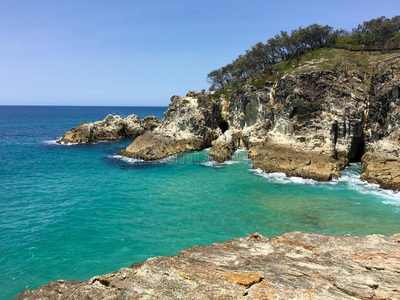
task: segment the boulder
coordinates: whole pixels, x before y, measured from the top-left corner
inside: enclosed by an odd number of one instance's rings
[[[241,139],[241,132],[236,132],[232,130],[228,130],[222,135],[218,137],[218,138],[213,144],[210,150],[210,156],[215,162],[222,163],[226,161],[231,159],[233,154],[235,150],[244,145]]]
[[[363,156],[362,161],[362,172],[361,179],[367,181],[371,183],[379,184],[380,188],[395,190],[400,190],[400,158],[395,156],[385,155],[379,155],[372,153],[368,153]]]
[[[296,146],[292,144],[276,143],[270,140],[260,143],[253,143],[250,145],[249,158],[253,160],[253,168],[259,168],[268,173],[276,173],[274,172],[284,173],[288,176],[293,177],[299,177],[317,180],[318,181],[327,181],[340,176],[340,170],[338,162],[333,158],[327,154],[320,151],[305,151],[301,148],[301,144]]]
[[[93,126],[93,122],[85,122],[65,133],[63,137],[59,140],[55,142],[61,144],[80,143],[87,143],[92,142],[92,138],[91,134]]]

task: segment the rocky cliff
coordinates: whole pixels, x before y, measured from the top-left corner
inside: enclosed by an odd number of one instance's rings
[[[211,145],[210,155],[216,162],[223,162],[230,159],[234,151],[239,147],[247,147],[255,168],[260,168],[267,172],[283,172],[290,176],[298,176],[323,181],[339,177],[340,171],[352,161],[362,161],[362,179],[379,184],[384,188],[400,189],[399,146],[400,124],[398,120],[400,111],[399,98],[400,54],[395,52],[384,54],[353,54],[345,50],[333,53],[333,57],[313,59],[299,64],[284,71],[274,78],[266,77],[257,82],[247,81],[234,87],[229,87],[219,91],[208,93],[189,92],[185,97],[174,96],[161,124],[157,129],[138,138],[120,154],[146,160],[158,159],[174,154],[192,150],[201,150]]]
[[[379,185],[384,188],[400,190],[400,166],[399,162],[400,112],[400,53],[352,53],[346,50],[321,49],[318,56],[295,62],[282,62],[276,65],[277,73],[257,80],[246,80],[235,86],[230,86],[218,91],[198,93],[192,90],[185,96],[173,96],[161,124],[151,121],[155,128],[143,130],[143,121],[133,118],[128,122],[116,117],[107,117],[103,122],[85,123],[67,133],[59,142],[91,142],[103,139],[119,139],[129,132],[130,136],[138,136],[131,145],[118,154],[144,160],[156,160],[180,153],[200,150],[211,147],[210,156],[219,164],[229,159],[238,147],[247,147],[255,168],[259,168],[267,172],[283,172],[289,176],[296,176],[324,181],[339,177],[340,171],[352,161],[362,162],[362,179]]]
[[[301,300],[354,299],[400,299],[400,234],[390,237],[376,235],[357,237],[347,235],[339,236],[294,232],[268,239],[256,233],[247,237],[214,244],[210,246],[199,246],[184,250],[175,256],[151,258],[145,261],[106,275],[96,276],[86,281],[73,281],[59,280],[48,284],[36,290],[26,290],[18,296],[17,300],[40,299],[170,299],[295,299]]]

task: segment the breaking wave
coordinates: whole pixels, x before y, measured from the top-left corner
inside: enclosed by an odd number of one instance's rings
[[[369,183],[360,179],[361,163],[352,163],[345,170],[341,172],[341,177],[327,182],[319,182],[315,180],[296,177],[289,177],[282,173],[266,173],[260,169],[250,169],[249,172],[267,179],[268,182],[278,184],[294,184],[317,185],[321,187],[332,188],[332,186],[336,186],[339,188],[354,190],[363,194],[373,194],[383,198],[382,203],[400,207],[400,192],[382,189],[376,184]]]
[[[57,141],[61,138],[59,138],[55,140],[49,140],[43,141],[44,144],[51,145],[66,146],[70,146],[77,145],[80,143],[63,143],[65,142],[57,143]],[[85,144],[83,143],[82,143],[80,144]]]
[[[109,157],[114,159],[118,159],[130,164],[135,164],[139,163],[146,164],[157,164],[170,162],[175,160],[178,156],[179,155],[173,155],[159,160],[151,161],[147,161],[140,159],[131,158],[120,155],[114,155]]]

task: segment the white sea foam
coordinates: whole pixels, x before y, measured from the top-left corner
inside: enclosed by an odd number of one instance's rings
[[[371,193],[384,198],[383,203],[392,205],[400,207],[400,193],[391,190],[381,189],[378,184],[369,183],[360,179],[359,173],[355,168],[359,169],[359,163],[355,163],[350,165],[350,167],[343,171],[341,177],[334,181],[341,182],[347,184],[350,189],[354,189],[361,193],[366,194],[371,194]]]
[[[206,161],[199,163],[202,165],[207,167],[218,168],[222,168],[223,166],[223,165],[216,162],[212,160],[208,160],[210,161]]]
[[[144,160],[131,158],[120,155],[114,155],[112,156],[108,156],[111,158],[118,159],[123,161],[127,163],[132,163],[130,164],[141,162],[145,162]]]
[[[247,148],[238,148],[233,155],[233,159],[225,161],[226,162],[220,163],[213,161],[215,160],[210,159],[207,161],[201,162],[200,164],[207,167],[217,168],[221,168],[228,165],[238,164],[244,161],[248,161],[250,160],[246,157],[236,157],[234,156],[241,154],[239,153],[247,151]],[[209,151],[210,149],[211,148],[207,148],[206,151]]]
[[[87,144],[85,143],[71,143],[59,142],[61,143],[56,143],[57,145],[66,146],[72,146],[82,144]]]
[[[58,140],[47,140],[42,142],[45,144],[52,145],[56,144],[59,145],[55,142]]]
[[[59,138],[55,140],[49,140],[43,141],[44,144],[53,145],[66,146],[70,146],[77,145],[80,143],[68,143],[60,142],[62,143],[57,143],[58,139],[59,140],[61,139]]]
[[[179,155],[173,155],[163,159],[152,161],[147,161],[140,159],[131,158],[120,155],[112,155],[114,156],[109,156],[110,158],[119,159],[127,163],[133,164],[138,163],[156,164],[165,163],[175,160],[178,156]]]
[[[55,140],[51,140],[43,141],[43,143],[51,145],[71,146],[78,145],[92,144],[92,145],[101,143],[105,143],[114,142],[113,140],[104,140],[96,142],[90,143],[83,142],[79,143],[75,142],[76,143],[66,143],[62,141],[60,143],[56,143],[61,139],[61,137]]]
[[[382,198],[382,203],[400,207],[400,192],[396,192],[391,190],[380,189],[379,185],[366,182],[361,180],[359,171],[360,165],[359,163],[354,163],[343,171],[340,178],[332,180],[328,182],[320,182],[310,179],[305,179],[298,177],[288,177],[283,173],[266,173],[260,169],[250,169],[249,172],[262,177],[266,178],[268,182],[282,184],[296,184],[317,185],[321,187],[332,188],[332,186],[338,186],[340,185],[363,194],[373,194]]]
[[[300,184],[315,185],[319,183],[320,182],[310,179],[306,179],[299,177],[289,177],[284,173],[278,173],[280,172],[272,173],[267,173],[263,171],[260,169],[251,169],[248,171],[258,176],[260,176],[266,178],[269,182],[273,183],[284,184]]]
[[[176,155],[172,155],[162,159],[154,161],[156,163],[164,163],[168,162],[173,161],[179,157],[181,155],[177,154]]]
[[[223,168],[225,166],[239,163],[239,161],[234,161],[232,160],[226,161],[223,163],[219,163],[212,160],[208,160],[208,161],[201,162],[200,164],[207,167],[218,168]]]

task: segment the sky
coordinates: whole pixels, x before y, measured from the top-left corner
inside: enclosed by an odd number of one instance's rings
[[[219,0],[149,0],[145,1],[129,0],[34,0],[0,0],[0,105],[82,105],[115,106],[167,106],[172,95],[184,95],[189,90],[208,89],[206,75],[211,71],[229,63],[257,42],[266,40],[283,30],[287,31],[314,23],[347,29],[351,29],[366,20],[381,16],[391,17],[400,13],[400,0],[351,0],[319,1]]]

